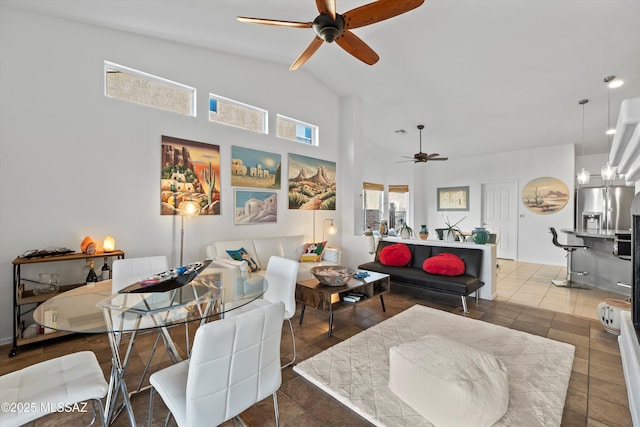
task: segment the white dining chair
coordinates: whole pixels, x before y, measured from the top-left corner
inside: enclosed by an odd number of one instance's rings
[[[168,270],[168,264],[166,256],[152,256],[150,257],[129,258],[114,260],[112,268],[112,293],[115,293],[136,282],[151,275]]]
[[[0,377],[0,401],[4,405],[0,413],[0,426],[5,427],[20,426],[49,414],[60,411],[65,411],[69,412],[73,409],[78,408],[77,412],[85,407],[81,403],[91,401],[93,412],[93,424],[97,416],[96,411],[97,406],[101,425],[105,426],[104,413],[102,403],[100,399],[106,396],[108,385],[94,353],[90,351],[82,351],[47,360],[4,375]]]
[[[293,364],[296,359],[295,337],[291,320],[296,311],[295,290],[299,265],[297,261],[277,256],[271,256],[268,262],[264,278],[267,283],[267,289],[262,298],[257,300],[252,304],[248,304],[225,312],[225,317],[231,317],[257,307],[263,304],[267,304],[278,301],[284,303],[285,307],[284,319],[288,320],[291,338],[293,355],[291,361],[282,366],[283,369]]]
[[[284,319],[288,321],[291,336],[293,357],[291,361],[281,367],[284,368],[293,365],[296,359],[296,353],[295,338],[291,318],[295,315],[296,309],[295,292],[299,262],[282,257],[272,256],[269,260],[265,275],[267,282],[267,289],[263,297],[264,301],[275,302],[279,301],[284,303],[285,309]]]
[[[277,393],[282,381],[280,362],[280,345],[285,304],[278,302],[269,304],[261,304],[252,309],[233,316],[205,324],[196,331],[191,357],[186,361],[167,367],[151,375],[150,380],[151,385],[148,426],[152,421],[153,399],[155,392],[159,393],[169,411],[166,422],[172,414],[179,427],[218,425],[234,417],[271,394],[273,398],[276,427],[279,423]]]
[[[124,288],[145,278],[168,270],[168,264],[166,256],[151,256],[149,257],[128,258],[115,260],[112,267],[112,293],[116,293]],[[136,391],[140,391],[159,342],[162,337],[162,333],[158,332],[157,337],[145,366],[139,382]],[[155,323],[150,319],[143,318],[139,327],[140,329],[151,328],[155,328]],[[189,341],[188,326],[186,326],[186,339],[187,353],[189,350]],[[186,316],[186,312],[180,310],[171,316]],[[132,332],[131,339],[135,339],[137,332]],[[121,320],[117,318],[115,321]]]

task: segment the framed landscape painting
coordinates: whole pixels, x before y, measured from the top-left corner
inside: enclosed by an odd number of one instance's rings
[[[163,135],[161,139],[161,215],[179,215],[182,201],[196,201],[200,207],[199,215],[220,215],[220,149],[218,145],[202,143]]]
[[[290,153],[288,159],[289,209],[312,210],[336,210],[336,163],[324,160]]]
[[[462,187],[451,187],[437,188],[437,211],[469,211],[469,186],[464,186]]]
[[[273,223],[277,223],[277,192],[273,191],[256,191],[235,189],[235,203],[234,224],[239,225],[256,224]]]
[[[259,188],[281,189],[281,156],[278,154],[236,146],[232,146],[231,183],[232,186]]]
[[[566,184],[562,181],[553,177],[538,177],[528,182],[522,189],[522,201],[525,207],[531,212],[542,215],[547,215],[555,213],[563,209],[569,199],[569,190]]]

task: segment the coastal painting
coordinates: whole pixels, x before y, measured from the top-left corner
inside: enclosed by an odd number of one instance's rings
[[[537,214],[546,215],[555,213],[561,210],[567,203],[569,199],[569,190],[565,183],[558,179],[553,177],[539,177],[528,182],[522,189],[522,201],[525,207],[530,211]]]
[[[161,140],[161,215],[179,215],[182,202],[187,201],[196,201],[200,207],[199,215],[220,215],[220,147],[217,145],[198,142],[162,135]]]
[[[290,153],[288,159],[289,209],[312,210],[336,210],[336,163],[324,160]]]
[[[231,186],[276,189],[281,189],[281,156],[278,154],[236,146],[232,146],[231,173]]]
[[[277,192],[269,191],[254,191],[235,189],[235,205],[234,224],[239,225],[256,224],[273,223],[277,223]]]

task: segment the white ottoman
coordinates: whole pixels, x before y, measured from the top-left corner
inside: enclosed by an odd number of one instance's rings
[[[499,420],[507,410],[509,398],[509,389],[506,367],[492,355],[445,337],[428,335],[415,341],[401,344],[390,348],[390,363],[389,388],[399,397],[427,420],[436,426],[445,426],[449,427],[490,426]]]

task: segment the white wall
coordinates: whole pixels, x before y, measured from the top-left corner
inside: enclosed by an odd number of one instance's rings
[[[442,214],[446,213],[452,224],[466,217],[458,226],[463,230],[471,230],[481,224],[482,214],[481,196],[482,184],[487,183],[514,181],[518,183],[517,203],[518,207],[518,236],[517,259],[524,262],[541,263],[556,265],[565,265],[564,251],[552,246],[548,227],[553,226],[559,228],[573,228],[574,151],[573,144],[549,147],[481,156],[451,159],[446,162],[434,162],[422,165],[423,169],[415,185],[423,184],[425,190],[416,194],[416,218],[425,217],[431,233],[430,238],[436,238],[434,229],[445,226]],[[526,183],[533,179],[542,176],[550,176],[562,180],[568,187],[571,197],[566,206],[558,212],[550,215],[538,215],[527,210],[520,201],[520,192]],[[470,186],[470,210],[467,212],[437,212],[436,187]]]
[[[86,234],[101,242],[108,233],[114,236],[118,247],[131,257],[159,254],[168,256],[170,265],[177,265],[179,257],[180,218],[160,215],[159,191],[161,134],[219,145],[221,151],[222,215],[186,219],[185,262],[202,260],[205,245],[216,240],[248,236],[254,237],[301,234],[312,236],[312,212],[289,210],[286,179],[279,193],[279,222],[273,225],[233,226],[233,188],[229,186],[231,145],[238,145],[282,154],[283,176],[287,170],[287,153],[296,153],[337,162],[338,176],[345,165],[338,155],[340,99],[301,70],[292,73],[283,67],[197,48],[74,23],[0,7],[0,192],[3,200],[0,207],[0,342],[7,342],[11,336],[12,298],[12,259],[27,250],[65,246],[78,251],[82,239]],[[198,118],[192,118],[107,98],[103,94],[103,60],[110,61],[148,72],[195,87],[198,91]],[[270,113],[270,136],[211,123],[207,119],[209,91],[267,109]],[[276,138],[274,134],[276,112],[318,125],[320,129],[320,147],[312,147]],[[77,265],[54,267],[62,273],[61,282],[71,283],[83,281],[86,271],[82,262]],[[337,226],[341,230],[340,218],[329,212],[316,212],[316,224],[326,217],[335,217]],[[23,276],[37,278],[36,269],[23,268]],[[339,190],[337,206],[345,201]],[[318,226],[315,232],[321,237],[322,227]],[[337,235],[333,244],[340,243]]]
[[[330,238],[330,244],[343,247],[343,264],[355,266],[370,259],[367,239],[362,236],[356,219],[361,209],[361,182],[368,181],[395,184],[407,182],[415,188],[413,226],[426,223],[432,231],[442,223],[435,209],[435,187],[462,185],[471,186],[471,210],[463,225],[470,228],[480,223],[480,183],[516,179],[520,187],[534,177],[548,175],[560,178],[573,189],[573,147],[567,146],[421,164],[397,163],[380,148],[373,149],[362,136],[363,101],[352,98],[340,99],[300,69],[294,73],[279,65],[60,20],[0,7],[0,234],[0,344],[11,338],[12,292],[12,259],[27,250],[66,246],[76,250],[85,234],[99,241],[111,233],[128,257],[164,254],[173,266],[179,262],[180,218],[159,215],[160,137],[165,135],[220,145],[222,161],[222,215],[186,219],[185,262],[203,259],[205,245],[214,240],[313,233],[313,212],[289,211],[285,182],[279,193],[279,216],[277,225],[233,226],[233,194],[229,172],[231,145],[239,145],[282,154],[283,173],[287,172],[287,153],[291,152],[338,162],[337,212],[316,212],[316,236],[322,235],[322,218],[334,218],[340,234]],[[116,62],[198,88],[198,118],[190,118],[103,97],[103,60]],[[318,125],[321,129],[321,147],[310,147],[264,135],[211,123],[207,119],[209,91],[270,110],[270,128],[275,130],[275,112]],[[571,226],[571,207],[558,213],[544,217],[526,213],[520,220],[520,260],[564,265],[563,253],[552,253],[546,225]],[[84,262],[76,265],[55,267],[64,283],[82,282],[86,273]],[[36,278],[38,269],[23,270],[25,277]]]

